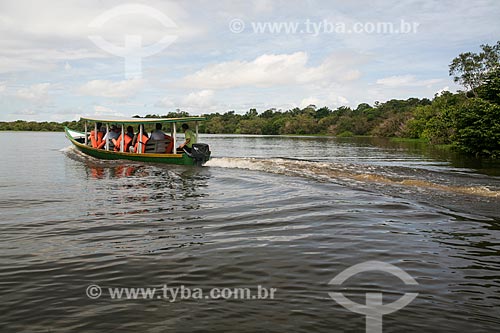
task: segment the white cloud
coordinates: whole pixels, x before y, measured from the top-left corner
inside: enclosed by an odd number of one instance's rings
[[[183,99],[182,103],[184,107],[199,108],[204,108],[212,106],[214,103],[213,97],[214,95],[214,91],[210,90],[204,90],[197,92],[193,92],[191,93]]]
[[[86,49],[61,50],[57,49],[61,46],[54,46],[54,48],[47,49],[42,47],[27,46],[13,45],[9,45],[9,43],[3,43],[4,44],[8,44],[1,48],[2,42],[0,45],[0,73],[8,73],[18,71],[24,71],[28,70],[33,71],[45,71],[53,69],[58,62],[68,60],[79,60],[93,58],[102,58],[106,56],[103,52],[98,50],[90,51]]]
[[[136,35],[141,37],[143,46],[150,45],[159,41],[167,35],[177,35],[182,42],[189,42],[190,38],[204,33],[204,29],[197,26],[196,22],[184,22],[189,15],[184,7],[176,3],[155,1],[152,5],[153,10],[168,16],[177,23],[177,28],[166,27],[159,21],[143,13],[124,15],[110,18],[102,27],[92,27],[88,24],[105,12],[116,7],[112,2],[104,3],[98,0],[89,0],[81,3],[75,2],[63,2],[51,1],[37,2],[22,0],[1,0],[0,5],[0,34],[2,38],[0,42],[0,73],[29,70],[38,71],[51,70],[61,62],[74,59],[93,60],[99,58],[120,59],[115,56],[104,51],[90,41],[88,36],[93,35],[101,36],[110,43],[118,47],[124,43],[125,35]]]
[[[343,96],[333,93],[329,93],[325,98],[311,97],[304,98],[299,104],[300,108],[304,108],[312,104],[318,107],[328,106],[331,107],[348,106],[350,103],[348,99]]]
[[[21,115],[28,116],[36,115],[37,113],[32,109],[22,109],[17,112],[17,114]]]
[[[401,75],[397,76],[392,76],[376,80],[376,83],[382,85],[390,87],[411,86],[423,86],[430,87],[433,85],[442,81],[442,79],[434,79],[420,80],[416,79],[414,75]]]
[[[94,116],[124,116],[124,114],[120,112],[114,110],[108,107],[107,107],[100,105],[95,105],[94,108]]]
[[[191,112],[212,109],[216,107],[216,102],[214,99],[214,91],[206,89],[201,91],[192,92],[185,96],[177,99],[173,99],[170,97],[166,97],[156,102],[154,106],[158,107],[167,108],[179,107],[180,108],[189,110]]]
[[[331,100],[333,105],[336,106],[348,106],[350,103],[350,101],[346,98],[343,96],[337,96],[333,95],[335,96],[330,96],[330,100]]]
[[[299,105],[300,105],[300,108],[304,108],[310,105],[314,105],[318,107],[322,103],[320,99],[313,97],[309,97],[302,99],[302,100]]]
[[[273,2],[265,0],[254,0],[252,6],[256,12],[261,12],[268,13],[273,11],[274,7],[273,4],[274,6]]]
[[[168,97],[165,97],[156,103],[155,104],[156,107],[171,108],[175,106],[175,104],[172,99]]]
[[[438,96],[442,94],[443,92],[448,91],[448,92],[450,91],[449,88],[450,90],[449,86],[447,86],[443,87],[444,88],[438,90],[435,94],[439,95]]]
[[[0,82],[0,93],[4,92],[6,90],[6,86],[5,82]]]
[[[266,87],[279,85],[300,84],[327,81],[346,81],[355,80],[360,77],[360,70],[350,67],[359,62],[360,57],[351,57],[350,61],[345,55],[333,55],[326,58],[319,66],[308,66],[308,55],[303,51],[290,54],[264,54],[251,61],[233,61],[210,65],[198,71],[183,78],[181,84],[188,87],[197,88],[209,88],[213,89],[230,88],[242,86],[251,86]]]
[[[48,98],[48,92],[51,85],[50,83],[41,83],[39,84],[35,84],[30,86],[26,88],[22,88],[18,89],[15,96],[21,99],[28,100],[36,102],[45,102]]]
[[[107,80],[93,80],[85,84],[78,89],[78,93],[85,95],[102,97],[113,98],[120,98],[129,97],[136,94],[140,90],[144,87],[145,81],[141,79],[133,79],[120,81],[115,82]]]
[[[9,32],[16,35],[23,35],[29,39],[43,36],[56,39],[76,39],[80,38],[87,43],[87,36],[98,33],[113,43],[122,42],[124,34],[134,34],[143,36],[145,44],[158,41],[166,32],[169,27],[165,27],[157,19],[153,19],[144,13],[121,15],[114,17],[110,16],[101,27],[94,27],[89,24],[98,17],[109,10],[115,9],[119,6],[109,3],[103,3],[97,0],[90,0],[83,3],[73,2],[61,3],[54,1],[36,2],[19,0],[15,1],[4,0],[1,5],[2,13],[0,17],[2,21],[1,31]],[[152,10],[176,19],[181,17],[185,17],[184,10],[180,5],[173,3],[161,3],[157,2]],[[179,29],[179,33],[184,33],[184,29]]]
[[[198,91],[192,92],[180,98],[165,97],[160,100],[154,104],[154,106],[164,108],[171,108],[176,107],[187,110],[191,113],[201,112],[202,111],[213,110],[219,107],[214,99],[214,91],[209,89],[205,89]]]

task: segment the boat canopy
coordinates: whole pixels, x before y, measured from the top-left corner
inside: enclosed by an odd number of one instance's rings
[[[94,117],[81,117],[81,120],[85,120],[87,121],[104,123],[133,124],[140,124],[163,123],[168,123],[191,122],[206,121],[206,117],[191,116],[193,117],[166,118],[137,118],[115,117],[98,118]]]

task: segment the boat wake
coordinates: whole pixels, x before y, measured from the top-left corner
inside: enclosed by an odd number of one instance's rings
[[[82,152],[77,149],[72,145],[58,150],[73,160],[85,163],[88,165],[96,165],[104,167],[108,166],[111,167],[122,164],[136,164],[137,162],[130,161],[126,160],[105,160],[96,158],[88,155]]]
[[[403,171],[399,168],[395,168],[365,165],[327,162],[319,162],[279,158],[262,159],[256,158],[236,158],[224,157],[222,158],[214,158],[207,162],[206,166],[225,168],[231,168],[261,171],[278,174],[311,178],[320,181],[332,181],[344,184],[356,184],[361,185],[369,183],[376,185],[389,185],[407,188],[436,190],[444,192],[469,195],[492,198],[500,198],[500,190],[481,184],[468,185],[462,184],[443,184],[432,178],[432,175],[423,175],[413,169],[407,168]]]
[[[61,152],[66,153],[74,151],[76,151],[76,148],[75,150],[73,145],[70,145],[66,147],[58,150]]]

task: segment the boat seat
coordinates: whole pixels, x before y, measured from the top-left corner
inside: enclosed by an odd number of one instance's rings
[[[170,142],[170,140],[149,140],[146,144],[145,153],[165,153],[168,146]]]

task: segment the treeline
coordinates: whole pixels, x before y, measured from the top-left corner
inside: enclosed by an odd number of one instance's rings
[[[411,117],[417,107],[430,105],[433,103],[428,99],[411,98],[407,100],[393,100],[383,103],[375,103],[374,107],[364,103],[354,109],[344,106],[333,110],[325,106],[318,109],[314,104],[302,109],[296,108],[285,111],[270,109],[258,114],[254,108],[242,115],[232,111],[222,114],[217,113],[204,116],[209,120],[204,124],[204,132],[211,133],[260,134],[269,135],[310,135],[315,134],[341,136],[366,135],[383,136],[401,136],[401,127],[404,122]]]
[[[427,99],[410,98],[406,100],[391,100],[384,103],[376,103],[372,106],[364,103],[352,108],[343,106],[336,109],[311,105],[303,109],[297,108],[285,111],[269,109],[259,114],[255,108],[243,114],[238,114],[233,111],[204,115],[208,121],[200,123],[200,133],[227,134],[297,135],[330,135],[343,137],[364,135],[384,137],[417,138],[426,140],[433,144],[450,144],[458,149],[471,154],[500,157],[500,77],[497,72],[496,77],[478,90],[478,97],[468,96],[463,93],[455,93],[445,92],[431,100]],[[77,130],[83,131],[85,125],[80,121],[58,123],[54,122],[30,122],[19,120],[12,122],[0,122],[0,130],[23,131],[63,131],[64,126]],[[185,112],[174,112],[164,115],[149,115],[146,117],[182,117],[190,115]]]
[[[271,108],[259,114],[253,108],[243,115],[237,114],[233,111],[222,114],[217,113],[206,115],[208,121],[201,127],[204,132],[211,133],[261,134],[270,135],[312,134],[341,136],[341,137],[366,135],[371,136],[422,139],[434,144],[448,144],[464,152],[477,155],[500,157],[500,76],[498,71],[493,79],[478,90],[478,97],[468,96],[464,93],[455,93],[445,92],[435,96],[433,100],[413,98],[405,100],[391,100],[384,103],[376,103],[372,106],[364,103],[359,105],[354,109],[344,106],[333,110],[326,107],[316,108],[314,104],[302,109],[297,108],[282,112]]]
[[[64,131],[64,127],[66,126],[73,129],[79,130],[83,130],[84,126],[83,122],[79,121],[68,121],[60,123],[58,122],[40,122],[30,121],[19,120],[11,122],[0,122],[0,130],[5,131],[40,131],[59,132]]]

